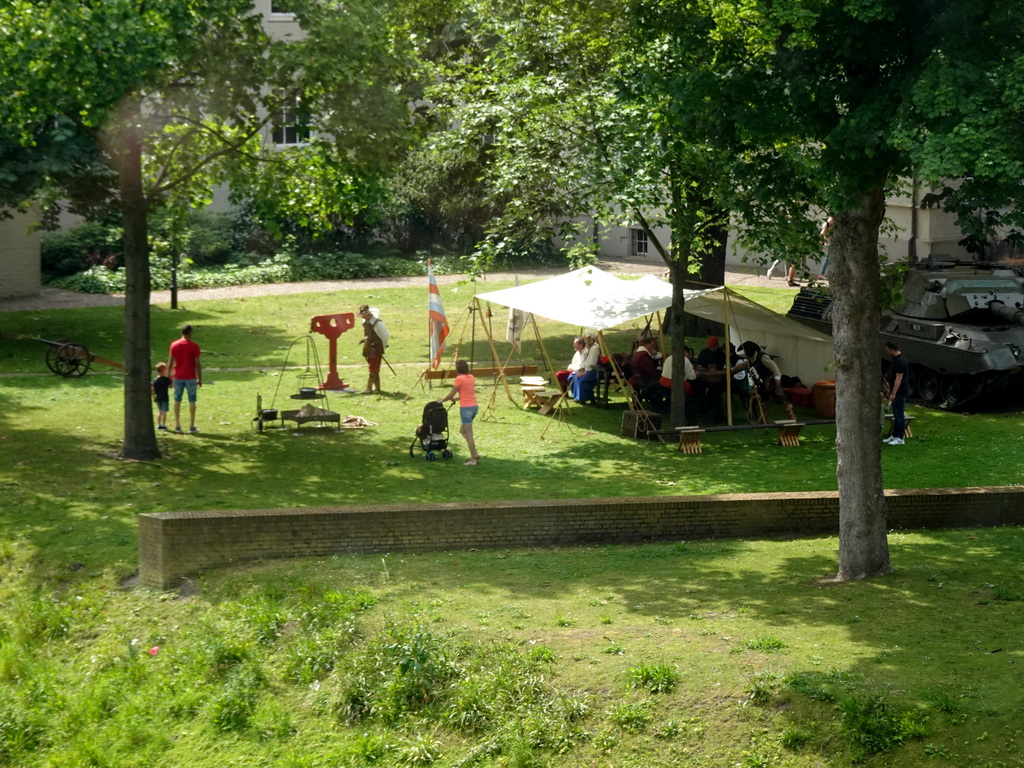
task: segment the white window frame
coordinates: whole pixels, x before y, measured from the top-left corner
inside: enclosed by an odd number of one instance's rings
[[[301,119],[301,111],[300,101],[296,99],[294,105],[282,107],[277,113],[271,125],[270,139],[274,145],[280,147],[296,147],[308,145],[313,133],[310,123]]]
[[[630,228],[629,255],[633,257],[642,257],[646,258],[649,254],[649,240],[646,231],[640,228]]]

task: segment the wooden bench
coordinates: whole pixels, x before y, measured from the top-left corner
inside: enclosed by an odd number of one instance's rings
[[[521,365],[519,366],[493,367],[475,367],[471,369],[471,373],[478,378],[491,377],[496,378],[500,375],[511,376],[530,376],[538,374],[539,366],[535,365]],[[453,379],[459,374],[453,369],[429,369],[424,373],[424,377],[428,382],[437,381],[443,382],[448,379]]]
[[[905,415],[905,438],[912,438],[913,436],[911,428],[911,423],[916,417],[912,415]],[[887,437],[892,437],[894,432],[895,426],[894,417],[892,413],[884,415],[885,420],[889,421],[889,429]]]
[[[835,425],[835,420],[798,421],[794,420],[777,420],[767,424],[744,424],[729,426],[714,426],[710,427],[690,426],[678,427],[673,430],[659,430],[655,433],[660,435],[677,434],[679,442],[678,450],[683,453],[690,454],[702,454],[702,437],[705,433],[750,430],[758,430],[777,429],[777,444],[786,447],[800,447],[799,436],[805,426]]]

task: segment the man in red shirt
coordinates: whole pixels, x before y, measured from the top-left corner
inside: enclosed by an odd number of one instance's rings
[[[202,384],[202,379],[199,346],[191,340],[192,326],[186,323],[181,329],[181,338],[170,344],[168,374],[173,380],[174,404],[174,412],[176,424],[175,432],[181,434],[180,408],[183,392],[188,391],[190,413],[190,433],[200,432],[195,423],[197,390]]]

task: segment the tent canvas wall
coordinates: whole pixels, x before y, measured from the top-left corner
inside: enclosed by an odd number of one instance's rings
[[[478,294],[477,299],[510,307],[572,325],[603,331],[667,308],[672,304],[672,285],[652,275],[635,280],[618,278],[595,267],[586,267],[553,278],[507,289]],[[830,377],[827,369],[834,357],[831,337],[774,312],[724,287],[685,292],[685,312],[729,325],[732,344],[752,339],[778,358],[781,370],[787,375],[799,377],[806,386]]]
[[[782,374],[797,377],[809,388],[817,381],[836,378],[831,368],[834,361],[833,339],[828,334],[808,327],[738,294],[725,286],[704,291],[687,292],[685,312],[724,324],[723,317],[728,317],[730,341],[735,345],[748,340],[756,342],[777,360]]]

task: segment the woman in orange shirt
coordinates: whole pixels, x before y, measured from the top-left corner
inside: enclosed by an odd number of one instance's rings
[[[437,400],[438,404],[459,399],[461,423],[460,432],[466,441],[469,448],[471,459],[463,463],[468,466],[476,466],[480,457],[476,449],[473,431],[473,422],[478,411],[478,407],[475,392],[475,378],[470,372],[468,363],[462,359],[458,359],[455,364],[457,374],[452,389],[445,397]]]

